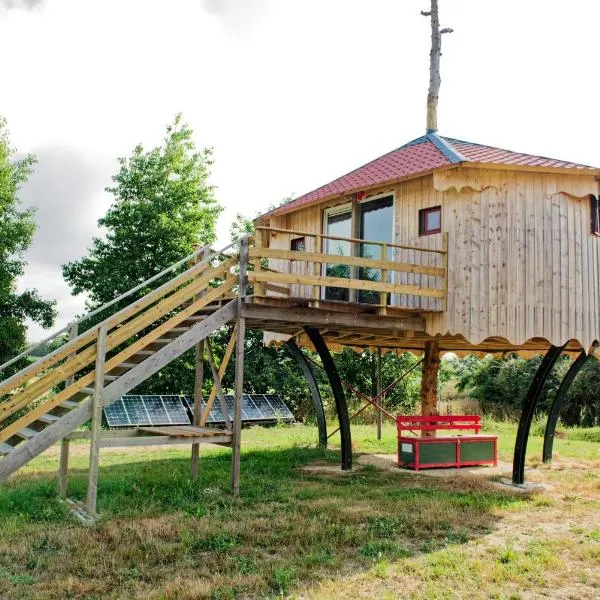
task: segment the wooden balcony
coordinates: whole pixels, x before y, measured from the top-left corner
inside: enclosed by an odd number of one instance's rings
[[[255,269],[248,274],[250,283],[254,286],[254,298],[281,298],[310,300],[313,307],[327,301],[377,306],[379,314],[387,314],[388,309],[411,309],[422,312],[423,301],[430,300],[427,312],[445,311],[447,292],[447,273],[448,255],[447,238],[444,233],[442,250],[426,248],[276,228],[257,227],[254,245],[249,248],[249,258]],[[292,240],[303,240],[295,249],[290,249]],[[413,260],[406,260],[405,256],[412,256]],[[337,247],[338,252],[332,251],[332,247]],[[406,298],[414,299],[407,303]]]

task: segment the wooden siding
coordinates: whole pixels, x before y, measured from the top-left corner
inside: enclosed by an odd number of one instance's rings
[[[442,205],[442,229],[449,237],[447,310],[443,313],[441,300],[393,294],[392,305],[424,312],[429,335],[459,335],[475,345],[490,337],[500,337],[519,345],[538,336],[558,345],[575,338],[588,351],[594,341],[600,339],[600,239],[590,233],[590,211],[588,194],[598,194],[599,187],[593,176],[489,169],[457,168],[371,191],[370,196],[393,190],[395,197],[394,243],[442,249],[442,234],[418,236],[418,209]],[[322,232],[322,209],[350,199],[346,198],[324,205],[314,206],[271,220],[271,226],[310,232]],[[397,249],[393,260],[441,267],[440,256]],[[428,276],[402,273],[393,282],[431,287],[441,286],[441,280]],[[270,242],[272,247],[289,249],[289,236],[279,235]],[[291,296],[310,297],[309,287],[292,285]],[[312,242],[308,237],[306,250],[313,251]],[[298,263],[291,270],[306,268]]]

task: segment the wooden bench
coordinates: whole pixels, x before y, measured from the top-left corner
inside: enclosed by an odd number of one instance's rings
[[[497,464],[497,436],[482,435],[478,434],[482,428],[481,417],[477,415],[419,416],[406,416],[402,415],[397,417],[398,440],[398,465],[418,470],[424,468],[455,467]],[[421,437],[409,437],[402,434],[405,430],[413,433],[426,431],[435,433],[439,431],[456,432],[465,430],[473,431],[475,435],[461,435]]]

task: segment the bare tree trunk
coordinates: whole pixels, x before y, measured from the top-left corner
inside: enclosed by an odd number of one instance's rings
[[[430,80],[427,101],[427,122],[426,127],[428,133],[436,132],[438,128],[437,115],[437,111],[441,78],[440,73],[441,41],[442,34],[453,32],[450,28],[440,30],[438,4],[438,0],[431,0],[431,12],[422,11],[422,15],[431,17],[431,39],[430,62]]]

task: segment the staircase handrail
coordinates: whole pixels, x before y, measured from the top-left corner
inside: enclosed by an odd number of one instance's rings
[[[102,312],[162,277],[168,273],[173,271],[185,264],[196,259],[202,254],[208,252],[210,253],[199,262],[195,263],[195,267],[209,262],[212,257],[222,255],[232,247],[241,241],[238,240],[217,251],[213,250],[210,245],[206,245],[195,250],[194,252],[173,264],[141,283],[117,297],[67,325],[43,340],[29,347],[24,351],[11,359],[0,366],[0,373],[12,364],[24,358],[43,345],[55,339],[59,336],[67,332],[74,326],[86,321],[96,315]],[[48,355],[48,357],[62,349],[60,347]],[[102,323],[115,316],[110,314]],[[34,362],[31,367],[35,366]]]

